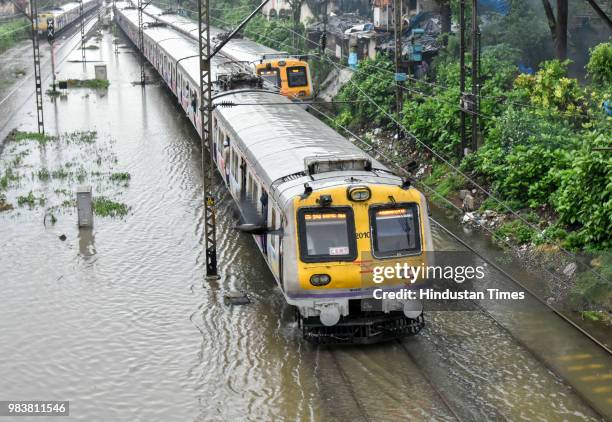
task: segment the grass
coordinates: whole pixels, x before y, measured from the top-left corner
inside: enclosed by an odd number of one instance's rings
[[[42,206],[46,203],[46,200],[44,196],[38,197],[35,196],[31,190],[27,196],[18,196],[17,198],[17,202],[20,207],[26,205],[28,205],[30,208],[35,206],[38,204]]]
[[[105,197],[101,196],[93,199],[94,213],[97,215],[104,217],[122,217],[128,214],[129,208],[126,204],[116,202],[109,199]]]
[[[504,224],[495,230],[494,236],[499,240],[504,241],[507,237],[513,242],[518,244],[522,244],[526,243],[531,242],[535,235],[536,234],[533,229],[524,224],[521,220],[518,219]]]
[[[29,37],[31,33],[30,26],[25,18],[17,19],[10,22],[0,24],[0,52],[4,52],[15,45],[18,42]]]
[[[49,179],[51,175],[49,171],[47,169],[43,168],[37,172],[37,176],[40,180],[44,180],[45,181]]]
[[[68,143],[95,143],[97,136],[97,131],[77,131],[64,134],[63,137]]]
[[[83,80],[75,79],[68,79],[67,81],[68,87],[81,88],[103,89],[107,89],[111,83],[107,80],[95,79],[87,79]]]
[[[131,174],[124,172],[119,172],[115,173],[111,173],[110,180],[116,182],[121,182],[127,185],[131,178]]]
[[[15,181],[19,179],[19,178],[18,174],[14,173],[12,167],[11,169],[10,167],[5,170],[5,174],[1,177],[0,178],[0,189],[5,190],[7,189],[11,181]]]
[[[54,171],[51,173],[51,177],[55,179],[64,179],[68,177],[69,177],[70,173],[66,172],[63,168],[59,168],[59,169]]]
[[[463,187],[464,187],[465,183],[464,179],[460,176],[456,175],[447,169],[445,165],[440,164],[434,166],[432,173],[422,181],[424,184],[434,189],[437,194],[432,196],[432,200],[445,206],[445,203],[439,197],[449,198],[453,194]]]
[[[41,144],[45,144],[52,141],[56,141],[58,139],[57,137],[45,134],[41,134],[37,132],[29,132],[19,131],[13,130],[8,136],[7,140],[15,142],[19,142],[23,141],[30,140],[36,141]]]

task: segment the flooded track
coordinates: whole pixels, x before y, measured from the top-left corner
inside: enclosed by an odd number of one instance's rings
[[[234,206],[219,178],[217,185],[218,211],[218,249],[221,279],[215,282],[204,281],[203,228],[200,153],[196,136],[165,87],[154,85],[142,89],[130,83],[139,77],[138,56],[126,47],[113,55],[112,35],[105,33],[99,50],[87,51],[88,59],[106,61],[111,84],[108,91],[72,90],[66,99],[45,103],[48,132],[97,129],[99,142],[111,148],[116,158],[114,169],[131,173],[130,185],[117,193],[117,198],[132,208],[124,219],[97,218],[92,232],[77,230],[75,213],[65,208],[55,225],[43,226],[44,208],[21,208],[0,214],[0,262],[2,291],[0,319],[0,399],[71,399],[71,416],[76,420],[148,421],[155,420],[367,420],[600,420],[590,406],[544,365],[524,344],[534,345],[536,338],[516,339],[522,328],[527,333],[536,326],[520,321],[520,309],[514,314],[490,304],[489,311],[512,329],[505,328],[481,311],[429,312],[425,331],[411,339],[368,347],[318,348],[303,342],[292,315],[250,237],[232,230]],[[44,146],[33,149],[25,159],[32,172],[42,163],[51,168],[78,154],[78,143],[59,150]],[[539,332],[539,337],[556,339],[563,352],[583,345],[561,325]],[[40,191],[53,198],[54,183],[25,177],[19,183],[19,192]],[[229,290],[247,291],[252,303],[248,306],[226,307],[222,295]],[[7,126],[32,129],[32,98]],[[66,61],[60,69],[61,77],[83,77],[83,65]],[[434,232],[437,249],[459,247],[439,230]],[[491,273],[490,286],[507,283],[500,274]],[[8,146],[0,158],[7,159],[12,150]],[[60,233],[67,236],[65,243],[57,239]]]

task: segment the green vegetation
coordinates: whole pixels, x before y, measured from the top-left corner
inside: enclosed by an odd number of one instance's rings
[[[118,183],[125,187],[129,186],[129,181],[131,180],[131,176],[129,173],[123,172],[118,172],[116,173],[112,173],[110,176],[110,180],[113,182]]]
[[[30,207],[31,208],[37,205],[43,205],[47,202],[44,196],[45,195],[38,197],[35,196],[31,190],[26,196],[18,196],[17,198],[17,202],[20,207],[26,205]]]
[[[96,197],[93,201],[95,215],[96,214],[103,217],[122,217],[128,214],[129,208],[128,206],[122,203],[115,202],[105,197]]]
[[[442,206],[447,206],[446,202],[440,200],[440,197],[449,198],[460,189],[464,187],[465,183],[462,177],[456,175],[451,172],[449,172],[446,166],[442,164],[435,164],[430,175],[423,180],[424,184],[432,188],[437,193],[431,195],[431,199]]]
[[[608,252],[604,253],[596,260],[601,262],[596,269],[601,276],[589,271],[581,274],[578,281],[572,291],[572,300],[578,307],[582,308],[589,307],[590,309],[586,311],[588,314],[584,316],[590,319],[598,320],[602,319],[602,313],[598,310],[610,310],[612,306],[612,275],[612,252]]]
[[[28,38],[31,33],[30,26],[25,18],[17,19],[10,22],[0,24],[0,52],[3,52],[15,45],[17,42]]]
[[[50,173],[47,169],[43,168],[37,172],[37,177],[41,180],[45,181],[49,179],[50,177]]]
[[[109,87],[110,83],[108,80],[96,79],[86,79],[82,80],[76,79],[69,79],[65,82],[67,82],[68,87],[77,88],[105,89]]]
[[[541,235],[536,237],[532,230],[513,221],[499,228],[499,238],[509,238],[516,243],[535,242],[561,242],[568,248],[606,249],[612,247],[612,158],[606,148],[612,147],[612,118],[606,116],[601,105],[604,99],[610,99],[610,54],[612,43],[607,43],[592,49],[592,57],[587,67],[592,85],[581,86],[577,80],[567,76],[568,63],[555,60],[543,62],[534,75],[520,74],[515,64],[517,51],[503,44],[483,49],[481,71],[482,76],[480,129],[482,144],[478,151],[459,161],[459,67],[453,51],[454,43],[449,41],[449,47],[435,60],[432,73],[435,83],[411,82],[409,86],[413,92],[406,93],[402,124],[420,140],[414,144],[427,157],[432,157],[431,148],[482,184],[514,211],[535,212],[537,224],[543,218],[554,224]],[[335,122],[351,129],[375,126],[392,129],[393,123],[387,114],[393,115],[393,65],[387,57],[361,62],[350,83],[344,86],[338,97],[343,100],[372,98],[382,109],[369,102],[345,105],[338,113]],[[460,188],[472,188],[471,183],[442,164],[434,164],[433,173],[423,181],[447,198]],[[490,209],[500,212],[509,212],[506,207],[489,198],[479,205],[481,210]]]
[[[504,224],[496,230],[494,234],[495,238],[503,242],[509,240],[517,244],[522,244],[530,242],[534,239],[535,231],[518,219]]]
[[[7,139],[8,141],[17,142],[32,140],[36,141],[40,144],[45,144],[49,142],[55,141],[59,138],[45,134],[41,134],[36,132],[28,132],[18,131],[14,130],[9,134]]]
[[[68,133],[62,135],[62,139],[64,139],[68,143],[92,143],[96,141],[97,135],[97,131],[76,131]]]

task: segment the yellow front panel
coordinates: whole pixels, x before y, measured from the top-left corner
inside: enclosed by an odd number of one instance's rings
[[[299,198],[294,199],[294,208],[296,212],[296,221],[298,221],[297,210],[303,207],[319,207],[316,201],[322,195],[332,195],[332,206],[350,206],[354,214],[355,229],[358,255],[354,261],[346,262],[305,263],[300,260],[299,241],[297,242],[298,272],[299,282],[302,289],[312,290],[339,289],[351,289],[374,286],[372,279],[372,266],[393,266],[397,263],[406,263],[417,266],[423,262],[425,253],[408,257],[377,259],[372,256],[371,249],[370,219],[369,210],[370,205],[389,204],[391,195],[397,203],[416,203],[419,208],[419,230],[422,250],[427,248],[423,222],[426,212],[421,205],[421,193],[414,189],[404,190],[398,186],[378,185],[369,185],[372,195],[369,201],[361,202],[350,201],[347,197],[347,185],[315,191],[307,198],[303,200]],[[328,285],[319,287],[310,284],[310,277],[315,274],[327,274],[331,276],[331,281]],[[383,285],[405,284],[405,280],[387,280]],[[296,224],[296,239],[300,239]]]

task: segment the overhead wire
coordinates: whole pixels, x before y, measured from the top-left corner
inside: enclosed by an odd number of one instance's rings
[[[411,138],[441,161],[455,173],[461,176],[473,186],[500,205],[516,218],[543,238],[550,240],[550,235],[547,234],[510,207],[502,200],[498,198],[485,188],[450,162],[450,160],[418,138],[416,135],[411,132],[389,112],[388,112],[359,87],[351,78],[349,81],[364,97],[389,119],[404,131]],[[602,281],[611,282],[600,273],[582,261],[574,254],[560,245],[558,248],[562,253],[571,258],[584,267]],[[324,54],[322,58],[327,61],[338,70],[341,70],[340,66]],[[230,24],[221,19],[210,16],[212,18],[226,25]],[[278,27],[275,30],[280,28],[295,32],[288,28]],[[273,40],[280,45],[287,45],[287,44]],[[258,33],[258,35],[268,39],[265,35]],[[296,32],[301,38],[308,39]]]

